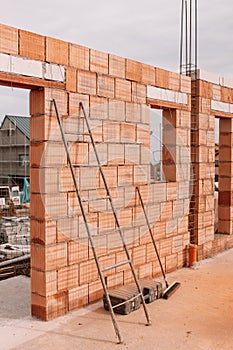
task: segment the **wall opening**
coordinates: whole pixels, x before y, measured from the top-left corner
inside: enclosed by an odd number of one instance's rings
[[[163,145],[162,138],[162,127],[163,115],[163,111],[158,109],[151,109],[150,122],[150,167],[151,181],[159,181],[163,180],[162,161],[162,149]]]
[[[0,274],[0,280],[20,274],[30,275],[30,237],[29,200],[30,184],[29,175],[30,167],[29,162],[30,140],[29,96],[29,90],[1,86],[0,89],[0,273],[2,265],[6,265],[10,272],[9,274]],[[18,260],[17,264],[14,259]]]

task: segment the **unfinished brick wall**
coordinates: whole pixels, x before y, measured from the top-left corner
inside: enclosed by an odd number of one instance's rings
[[[194,225],[194,243],[198,244],[198,256],[199,260],[211,256],[215,253],[222,251],[233,246],[232,225],[232,166],[232,128],[233,96],[233,82],[228,79],[202,71],[198,71],[197,80],[192,80],[192,115],[194,126],[192,145],[192,159],[195,176],[195,216],[193,221]],[[215,186],[215,117],[219,118],[219,191],[216,195]],[[218,230],[216,235],[214,231],[215,201],[218,206]]]
[[[82,101],[90,119],[93,134],[121,225],[123,226],[128,247],[139,278],[156,276],[161,274],[135,190],[136,184],[140,187],[164,267],[167,272],[185,266],[187,258],[187,246],[191,240],[188,232],[190,173],[191,78],[134,61],[69,43],[1,25],[0,30],[0,84],[30,88],[31,140],[31,289],[32,315],[46,320],[56,317],[102,297],[102,288],[88,240],[58,127],[52,99],[56,99],[66,135],[79,186],[84,198],[93,198],[104,194],[104,188],[79,106]],[[195,191],[196,241],[199,246],[199,258],[206,256],[208,249],[220,251],[225,243],[221,238],[214,240],[213,225],[213,192],[214,112],[213,101],[224,102],[224,88],[210,84],[210,91],[202,88],[202,82],[199,78],[197,100],[198,142],[195,146],[198,156],[193,162],[199,177]],[[123,261],[125,257],[116,234],[107,234],[116,227],[107,200],[85,203],[85,207],[102,267]],[[163,109],[163,168],[165,181],[150,183],[150,111],[155,108]],[[220,220],[230,233],[231,221],[231,171],[220,175]],[[231,132],[228,128],[230,114],[221,115],[220,129],[222,136],[220,148],[220,162],[231,162]],[[107,272],[107,283],[110,288],[129,283],[132,279],[130,271],[124,267],[119,267]],[[220,88],[220,97],[214,96]],[[224,146],[228,151],[226,160]]]

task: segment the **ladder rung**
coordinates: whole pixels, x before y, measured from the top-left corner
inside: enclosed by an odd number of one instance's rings
[[[142,294],[140,293],[136,295],[131,298],[124,301],[120,303],[113,306],[112,305],[112,309],[114,309],[123,305],[138,298],[138,297],[142,297]]]
[[[131,263],[131,260],[126,260],[128,261],[121,262],[117,264],[115,264],[113,265],[102,269],[102,272],[104,272],[118,267]]]
[[[99,197],[87,199],[83,199],[82,202],[88,202],[101,200],[108,199],[111,197],[109,196],[105,196],[103,197]]]

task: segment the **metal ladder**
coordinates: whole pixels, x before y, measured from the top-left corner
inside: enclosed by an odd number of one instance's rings
[[[82,199],[81,195],[75,175],[74,168],[71,159],[69,150],[57,104],[55,98],[52,101],[54,105],[58,122],[62,137],[63,142],[67,156],[68,162],[71,172],[72,177],[81,211],[91,247],[98,271],[108,306],[111,315],[112,321],[116,335],[118,339],[118,343],[123,343],[123,339],[121,335],[114,311],[114,309],[128,302],[128,301],[115,305],[112,305],[104,275],[105,272],[118,267],[129,264],[138,292],[134,299],[140,297],[142,302],[147,322],[146,325],[150,325],[151,323],[150,318],[145,302],[140,284],[138,279],[125,241],[124,234],[119,222],[118,218],[110,192],[108,186],[100,160],[95,143],[88,119],[84,106],[82,102],[80,102],[80,107],[83,113],[84,118],[88,132],[97,162],[98,166],[104,185],[106,192],[106,197],[95,198],[95,200],[101,199],[105,199],[109,200],[111,209],[114,216],[117,229],[113,231],[118,231],[120,236],[127,260],[114,265],[103,268],[100,266],[100,262],[97,254],[93,238],[87,218],[83,203],[89,201],[86,199]]]

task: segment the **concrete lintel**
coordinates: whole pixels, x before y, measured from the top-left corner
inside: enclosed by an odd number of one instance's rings
[[[182,93],[180,92],[167,89],[164,89],[148,85],[147,88],[147,97],[148,99],[152,99],[164,101],[178,104],[182,104],[187,105],[188,103],[188,97],[186,93]]]
[[[227,113],[233,113],[233,105],[229,103],[221,102],[222,101],[211,100],[211,109],[213,110],[222,112]]]
[[[0,72],[13,74],[17,74],[25,76],[53,81],[61,82],[65,82],[65,69],[63,66],[39,61],[25,58],[18,56],[14,56],[6,54],[0,53]]]

